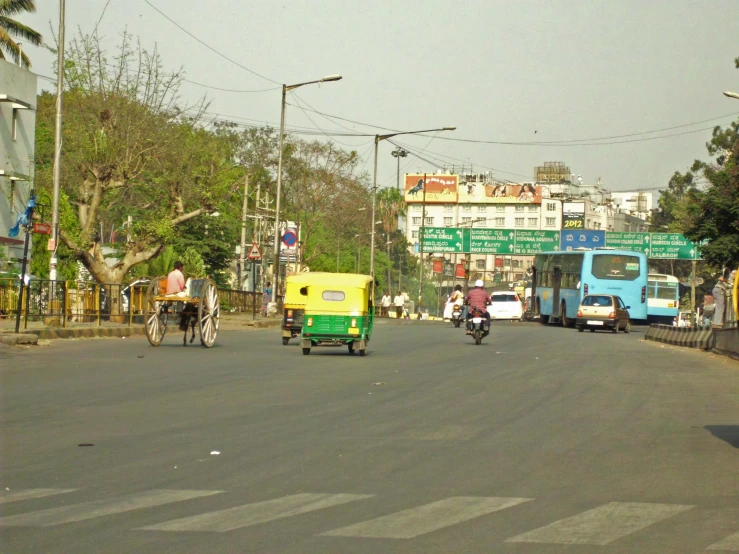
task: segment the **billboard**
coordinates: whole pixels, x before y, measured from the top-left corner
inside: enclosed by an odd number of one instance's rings
[[[467,183],[462,183],[458,188],[459,203],[492,204],[541,204],[542,200],[542,192],[541,187],[530,183],[520,184],[507,184],[496,182],[469,182]]]
[[[427,203],[456,203],[458,199],[457,189],[458,181],[458,175],[413,174],[406,174],[404,182],[405,199],[406,203],[421,203],[425,201]]]
[[[585,202],[564,202],[562,205],[563,214],[562,223],[562,229],[566,230],[573,229],[584,229],[585,217]]]

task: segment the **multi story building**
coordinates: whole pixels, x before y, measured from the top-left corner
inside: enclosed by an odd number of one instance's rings
[[[0,60],[0,190],[0,244],[4,249],[8,258],[17,260],[23,258],[23,237],[8,238],[9,229],[15,225],[18,213],[23,211],[30,194],[33,177],[35,137],[35,118],[37,77],[26,68],[20,67],[4,60]]]

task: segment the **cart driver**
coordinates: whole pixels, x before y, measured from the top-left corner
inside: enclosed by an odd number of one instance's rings
[[[180,297],[186,296],[186,285],[183,271],[183,263],[180,261],[175,261],[174,268],[167,276],[167,282],[166,295],[172,295]]]

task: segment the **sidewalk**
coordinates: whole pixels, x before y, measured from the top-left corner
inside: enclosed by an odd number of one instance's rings
[[[18,344],[36,344],[39,339],[91,338],[96,337],[125,337],[145,334],[141,315],[136,317],[133,326],[103,321],[98,325],[97,321],[84,323],[76,322],[67,322],[67,328],[46,325],[41,321],[29,321],[27,329],[23,329],[24,320],[21,320],[20,334],[15,334],[15,318],[10,316],[0,319],[0,343],[13,345]],[[278,328],[281,324],[281,318],[269,318],[257,315],[256,319],[252,319],[252,315],[243,313],[222,313],[220,321],[219,329],[223,331],[269,328]]]

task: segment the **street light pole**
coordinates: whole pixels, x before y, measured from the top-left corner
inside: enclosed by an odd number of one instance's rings
[[[60,11],[58,45],[57,86],[56,111],[55,144],[55,149],[53,171],[53,190],[51,236],[53,248],[50,259],[50,268],[49,279],[55,282],[57,278],[57,256],[59,237],[59,210],[60,188],[62,143],[62,102],[64,67],[65,16],[65,0],[60,0],[59,7]]]
[[[375,151],[374,156],[374,171],[372,195],[372,223],[371,242],[370,275],[374,278],[374,258],[375,236],[375,219],[376,203],[377,181],[378,142],[400,135],[417,134],[431,132],[448,131],[452,131],[457,128],[453,126],[446,126],[442,128],[415,131],[401,132],[383,135],[375,135],[374,146]]]
[[[408,156],[408,152],[398,146],[393,152],[392,150],[392,155],[397,158],[397,191],[400,192],[400,181],[399,177],[400,163],[400,158]]]
[[[274,226],[273,264],[274,280],[272,292],[272,302],[276,302],[279,282],[280,226],[281,192],[282,178],[282,168],[286,99],[286,93],[290,91],[305,85],[326,82],[337,81],[343,78],[339,75],[330,75],[322,79],[291,85],[287,85],[283,84],[282,89],[281,114],[280,127],[278,165],[275,218]]]

